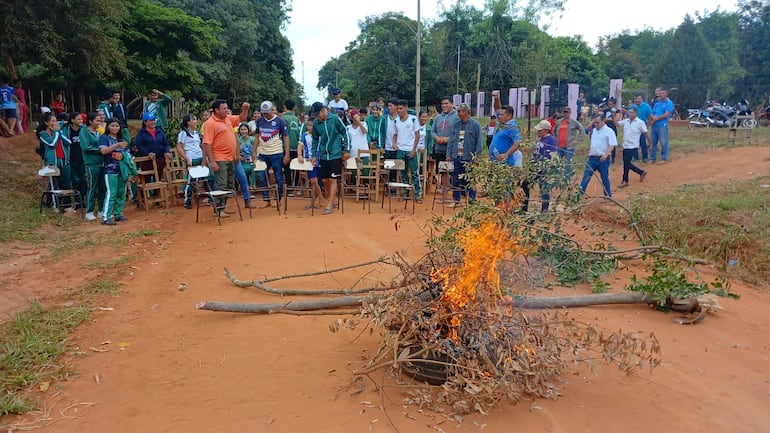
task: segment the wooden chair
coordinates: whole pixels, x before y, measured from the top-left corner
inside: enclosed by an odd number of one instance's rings
[[[137,205],[147,211],[151,205],[157,206],[162,203],[167,209],[169,204],[168,193],[169,192],[168,183],[159,176],[156,159],[149,157],[135,157],[135,161],[137,168],[136,184],[138,197]]]
[[[359,150],[360,168],[358,171],[357,182],[361,185],[367,185],[369,188],[369,195],[374,192],[374,202],[379,201],[379,197],[381,186],[381,179],[380,175],[382,155],[384,153],[379,149],[370,149],[368,150]],[[364,159],[368,157],[368,163]]]
[[[291,175],[297,179],[296,186],[286,185],[285,189],[286,193],[284,197],[284,215],[286,214],[288,207],[288,198],[290,197],[289,193],[291,192],[295,193],[295,198],[300,192],[304,198],[305,192],[309,192],[311,203],[314,203],[316,198],[315,193],[311,185],[309,184],[308,173],[313,170],[312,163],[306,158],[302,164],[300,164],[298,158],[293,158],[290,162]],[[311,215],[314,215],[314,207],[311,207]]]
[[[451,186],[451,180],[450,183],[450,187],[448,192],[449,198],[453,200],[453,196],[454,192],[460,192],[460,203],[466,207],[469,203],[468,199],[467,188],[463,187],[457,187]],[[438,161],[438,170],[439,174],[445,173],[451,175],[454,170],[454,163],[450,161]],[[439,202],[442,208],[442,215],[445,214],[446,203],[443,198],[443,192],[441,195],[438,191],[438,187],[434,192],[432,203],[431,210],[435,210],[435,206],[438,197],[440,197]],[[462,202],[463,198],[465,199],[465,203]]]
[[[192,194],[196,204],[196,224],[199,220],[199,212],[201,199],[204,198],[208,199],[213,207],[218,224],[221,225],[222,213],[227,207],[227,198],[232,198],[229,202],[234,202],[241,222],[243,219],[236,190],[213,190],[209,181],[210,175],[209,167],[203,166],[192,166],[187,169],[190,180],[190,185],[193,189]],[[219,205],[216,203],[223,200],[225,204]]]
[[[169,197],[173,205],[183,204],[184,200],[184,190],[187,183],[186,175],[187,171],[184,161],[179,157],[175,148],[171,152],[171,160],[166,165],[164,178],[168,184],[169,193]]]
[[[82,216],[85,217],[83,198],[79,190],[73,189],[56,189],[54,182],[54,177],[60,176],[60,169],[53,165],[47,165],[38,170],[38,176],[43,177],[47,177],[49,181],[48,189],[42,192],[39,212],[42,213],[46,197],[50,197],[53,207],[63,213],[65,209],[61,204],[62,199],[69,198],[75,202],[70,204],[73,206],[79,206]]]
[[[427,149],[420,149],[417,153],[419,164],[419,174],[422,190],[423,191],[422,195],[425,196],[428,190],[428,156]]]
[[[412,184],[404,182],[405,179],[400,179],[400,174],[405,168],[405,161],[402,159],[387,159],[383,161],[383,172],[389,176],[389,172],[394,169],[397,173],[397,181],[394,182],[388,181],[385,186],[386,188],[385,193],[382,198],[381,208],[384,208],[385,197],[387,196],[389,207],[388,211],[390,214],[392,209],[391,202],[394,193],[404,200],[404,209],[406,209],[407,201],[412,201],[412,213],[415,213],[415,206],[414,187]]]
[[[275,198],[275,207],[278,215],[281,215],[280,203],[281,199],[278,190],[279,186],[274,183],[271,183],[270,176],[267,175],[267,164],[263,161],[259,159],[255,159],[253,162],[254,166],[253,171],[253,175],[260,179],[259,173],[263,173],[267,183],[266,185],[259,185],[258,181],[256,186],[250,187],[250,192],[256,194],[261,194],[264,192],[268,192],[268,201],[272,202]],[[286,197],[285,184],[281,186],[284,190],[282,196]],[[259,197],[256,199],[259,200],[263,198]]]
[[[342,185],[343,197],[346,193],[357,201],[361,201],[363,210],[368,204],[368,213],[371,214],[371,191],[368,185],[362,182],[361,175],[363,170],[362,161],[356,158],[349,158],[345,163],[344,173],[342,177]],[[340,209],[344,214],[344,205],[341,200]],[[353,181],[353,173],[355,173],[355,181]]]

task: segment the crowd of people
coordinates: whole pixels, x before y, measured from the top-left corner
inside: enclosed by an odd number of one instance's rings
[[[324,216],[335,212],[338,184],[344,161],[370,149],[381,149],[384,158],[405,161],[400,179],[413,185],[414,197],[402,197],[422,202],[423,194],[419,171],[422,149],[437,163],[435,173],[442,202],[450,207],[461,207],[463,193],[471,203],[477,196],[464,175],[482,155],[486,146],[490,160],[522,169],[521,134],[511,106],[502,106],[498,92],[492,92],[494,113],[483,127],[472,115],[468,104],[454,105],[450,96],[441,98],[441,110],[430,119],[427,112],[412,112],[406,100],[381,98],[365,107],[351,107],[341,96],[340,89],[333,89],[330,103],[315,102],[307,113],[296,114],[294,100],[285,100],[281,111],[272,101],[265,101],[252,110],[251,103],[243,102],[238,115],[233,115],[226,100],[215,99],[199,120],[193,112],[184,116],[175,143],[167,136],[170,96],[154,88],[143,105],[142,126],[132,139],[120,92],[106,91],[96,111],[89,113],[66,113],[63,101],[54,99],[50,107],[43,107],[38,129],[39,152],[45,164],[59,167],[61,174],[55,181],[56,188],[74,188],[82,193],[87,220],[99,220],[107,226],[127,219],[123,214],[127,183],[136,197],[131,179],[137,170],[130,155],[154,158],[160,174],[172,157],[172,147],[187,166],[203,165],[209,168],[216,188],[241,191],[245,207],[256,208],[250,187],[266,184],[270,171],[276,184],[294,186],[299,181],[289,168],[290,159],[309,160],[314,168],[308,175],[317,199],[308,206],[322,208]],[[595,172],[599,172],[605,195],[611,196],[609,166],[615,159],[619,127],[625,131],[621,140],[623,168],[621,188],[629,186],[629,172],[634,171],[643,182],[648,172],[634,165],[640,148],[642,161],[664,163],[668,157],[668,120],[674,108],[664,89],[658,87],[652,108],[638,93],[633,103],[621,112],[610,98],[604,112],[595,107],[588,128],[583,125],[587,105],[578,103],[580,113],[575,121],[568,106],[535,125],[537,139],[531,158],[536,162],[558,158],[564,159],[564,178],[572,177],[572,159],[585,131],[590,137],[589,155],[579,189],[583,194]],[[550,200],[547,173],[538,172],[533,181],[539,185],[542,212],[548,210]],[[525,194],[521,211],[528,211],[530,180],[518,185]],[[5,123],[16,129],[14,109],[3,108]],[[17,103],[24,98],[9,95],[6,84],[0,90],[4,98]],[[185,208],[192,208],[192,194],[188,185],[184,195]],[[215,206],[221,217],[227,217],[224,197]],[[263,191],[261,207],[271,207],[271,197]],[[254,161],[263,161],[268,169],[254,172]],[[64,203],[70,211],[79,204]],[[280,202],[285,189],[277,188]],[[661,148],[660,161],[657,154],[658,143]],[[398,175],[391,170],[391,180]]]

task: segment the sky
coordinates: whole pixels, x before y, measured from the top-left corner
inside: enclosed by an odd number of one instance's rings
[[[308,103],[323,101],[327,95],[316,89],[319,71],[328,60],[343,53],[348,44],[355,39],[360,30],[357,24],[367,16],[383,14],[390,11],[402,13],[413,20],[417,20],[417,0],[371,0],[358,3],[333,2],[314,0],[292,0],[292,10],[285,33],[291,44],[294,54],[294,79],[304,87]],[[732,0],[653,0],[608,2],[604,0],[567,0],[563,17],[541,22],[541,24],[550,24],[549,33],[555,36],[568,36],[581,35],[591,48],[596,46],[599,37],[628,30],[634,33],[645,28],[663,31],[678,26],[688,12],[693,18],[696,12],[713,11],[718,8],[724,11],[736,10],[736,2]],[[421,20],[437,19],[442,9],[440,3],[450,8],[456,0],[421,0]],[[485,0],[467,0],[467,4],[482,8]]]

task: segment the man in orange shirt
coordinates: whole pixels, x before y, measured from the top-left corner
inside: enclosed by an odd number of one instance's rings
[[[242,104],[240,115],[229,115],[227,101],[223,99],[216,99],[212,104],[212,116],[203,124],[202,145],[204,153],[204,159],[203,164],[208,166],[214,172],[217,189],[228,190],[234,190],[235,165],[239,160],[239,150],[234,130],[241,122],[245,123],[250,105],[247,101]],[[222,217],[230,216],[223,209],[226,204],[226,198],[220,198],[215,205]]]

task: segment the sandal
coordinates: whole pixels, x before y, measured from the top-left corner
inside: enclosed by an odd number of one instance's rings
[[[331,215],[333,212],[333,210],[328,208],[325,208],[323,211],[323,215]]]

